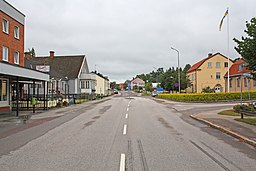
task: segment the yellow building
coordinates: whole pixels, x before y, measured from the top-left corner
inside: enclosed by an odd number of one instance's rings
[[[232,66],[233,62],[223,55],[219,53],[217,53],[213,55],[208,53],[208,57],[196,63],[188,70],[186,75],[187,75],[192,84],[186,91],[189,93],[201,93],[203,89],[204,88],[208,87],[212,88],[217,92],[225,92],[225,81],[224,76],[227,72],[228,70],[228,66]]]
[[[256,80],[254,80],[250,78],[250,73],[253,71],[246,69],[246,67],[247,63],[242,59],[238,59],[230,68],[229,73],[229,92],[241,92],[255,91],[256,89]],[[226,73],[224,77],[225,79],[226,86],[226,90],[227,90],[228,82],[227,83],[228,77],[228,73]]]

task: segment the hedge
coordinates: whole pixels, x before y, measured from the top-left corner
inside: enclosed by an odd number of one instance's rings
[[[231,93],[206,93],[188,94],[159,94],[158,97],[159,98],[172,100],[177,101],[182,101],[201,102],[211,102],[224,101],[239,100],[240,98],[240,92],[233,92]],[[256,91],[252,91],[254,92],[250,92],[250,98],[252,99],[256,99]],[[243,99],[247,99],[248,101],[248,92],[243,92],[242,95]]]

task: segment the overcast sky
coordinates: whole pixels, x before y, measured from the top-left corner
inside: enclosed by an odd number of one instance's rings
[[[142,73],[148,73],[156,68],[162,67],[166,69],[173,66],[177,66],[177,53],[171,49],[172,46],[180,51],[180,66],[183,67],[187,64],[193,64],[206,57],[208,53],[213,52],[214,53],[219,52],[225,55],[229,55],[231,59],[239,57],[239,54],[235,52],[233,38],[235,37],[240,39],[244,35],[245,22],[256,16],[256,0],[40,0],[7,0],[19,10],[26,15],[25,32],[25,50],[34,46],[37,56],[48,55],[49,50],[54,50],[56,55],[64,55],[85,54],[88,62],[90,71],[95,70],[95,64],[97,71],[109,77],[111,81],[121,82]],[[225,12],[229,6],[230,37],[230,49],[228,54],[227,45],[227,17],[223,22],[223,31],[218,31],[219,23]]]

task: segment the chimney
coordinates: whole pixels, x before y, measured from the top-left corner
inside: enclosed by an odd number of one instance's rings
[[[212,55],[212,53],[208,53],[208,57],[211,57]]]
[[[25,53],[25,58],[28,59],[30,58],[30,56],[29,52],[25,52],[24,55]]]
[[[50,59],[53,59],[54,57],[54,51],[50,51]]]

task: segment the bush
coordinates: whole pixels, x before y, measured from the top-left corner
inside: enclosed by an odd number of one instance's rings
[[[158,97],[163,99],[167,99],[176,101],[180,101],[197,102],[213,102],[222,101],[239,100],[240,98],[240,93],[238,92],[234,92],[236,93],[206,93],[188,94],[159,94]],[[250,92],[250,95],[251,99],[256,99],[256,92]],[[243,99],[248,99],[248,92],[244,92],[242,93]]]
[[[237,112],[246,111],[250,112],[254,112],[255,111],[254,106],[254,105],[250,103],[251,104],[247,104],[237,105],[233,106],[233,109]]]

